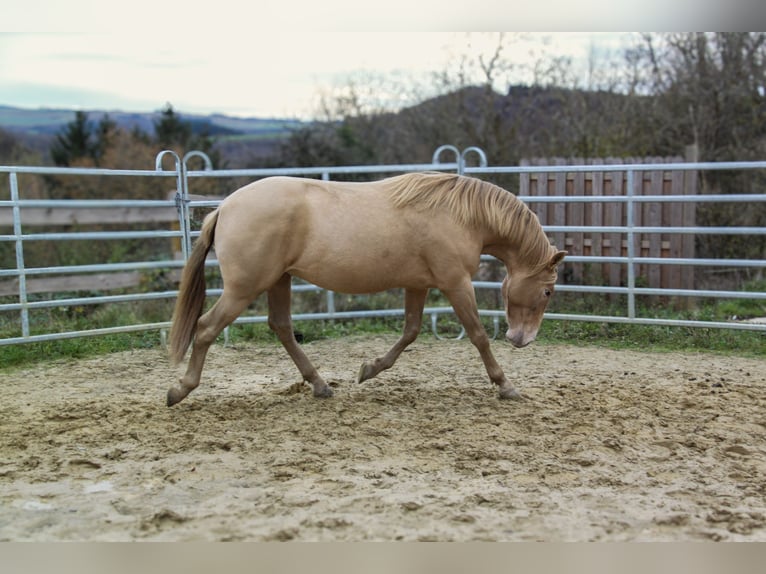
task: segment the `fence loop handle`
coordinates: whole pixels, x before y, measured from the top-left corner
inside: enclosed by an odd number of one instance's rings
[[[471,153],[475,153],[479,159],[479,167],[486,167],[488,163],[485,152],[480,148],[476,146],[471,146],[465,149],[461,152],[455,145],[446,144],[438,147],[434,152],[432,158],[432,164],[441,164],[440,157],[444,151],[448,151],[454,153],[457,166],[457,170],[458,174],[463,174],[466,166],[466,156]]]
[[[476,146],[470,146],[462,151],[460,156],[463,170],[465,169],[466,159],[467,155],[472,152],[476,154],[479,158],[479,167],[487,167],[488,163],[486,155],[484,151],[480,148]]]
[[[434,152],[432,158],[432,164],[441,164],[440,157],[444,151],[449,151],[455,154],[455,163],[460,164],[460,152],[457,147],[449,144],[445,144],[438,147]]]
[[[169,155],[174,158],[175,166],[177,172],[180,172],[181,165],[181,161],[177,153],[172,150],[163,150],[157,154],[155,161],[155,171],[164,171],[162,164],[163,160],[166,155]]]
[[[439,313],[431,313],[431,323],[433,335],[439,340],[444,340],[448,337],[443,337],[438,334],[437,324]],[[464,328],[461,324],[461,330],[457,337],[452,338],[455,340],[460,340],[467,334]]]
[[[198,157],[202,159],[204,163],[204,171],[213,171],[213,164],[211,158],[205,152],[198,150],[192,150],[185,154],[182,161],[185,169],[188,171],[188,161],[194,157]]]

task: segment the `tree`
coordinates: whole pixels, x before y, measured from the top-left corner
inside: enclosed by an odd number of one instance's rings
[[[89,122],[87,113],[82,111],[76,111],[74,120],[66,125],[63,129],[56,137],[50,151],[52,159],[57,166],[70,166],[74,160],[81,158],[93,157],[95,148],[94,146],[92,130]]]
[[[584,84],[569,58],[545,57],[529,68],[513,63],[512,58],[519,36],[500,34],[482,37],[483,43],[473,36],[467,36],[467,53],[452,59],[447,68],[431,75],[431,88],[420,85],[404,86],[394,79],[390,83],[376,77],[373,85],[363,83],[366,78],[358,77],[323,101],[319,116],[328,119],[301,130],[283,146],[286,164],[298,156],[304,164],[331,157],[338,163],[427,161],[436,147],[447,142],[461,148],[475,145],[484,148],[491,164],[516,163],[523,157],[556,156],[585,158],[626,155],[650,155],[653,151],[655,125],[649,113],[650,98],[628,87],[635,85],[635,69],[621,73],[614,59],[604,62],[592,53],[587,80]],[[518,73],[532,77],[532,85],[511,82]],[[408,107],[384,106],[386,102],[412,102]],[[313,146],[321,142],[321,153],[312,153],[319,148],[305,145],[311,140]]]
[[[96,166],[100,166],[100,161],[111,145],[119,128],[108,114],[104,114],[94,129],[86,112],[76,111],[74,120],[66,125],[56,137],[50,149],[51,158],[57,166],[71,166],[75,164],[91,163]]]
[[[761,160],[766,154],[766,33],[760,32],[738,33],[710,33],[654,34],[644,36],[642,55],[649,80],[647,84],[656,101],[655,113],[660,127],[658,146],[670,145],[674,142],[693,142],[697,147],[700,161],[726,161]],[[697,240],[699,256],[719,257],[762,258],[766,252],[766,238],[738,236],[699,236]],[[766,208],[761,204],[754,204],[745,210],[738,204],[702,204],[697,207],[697,224],[713,226],[722,225],[762,226],[766,220]],[[749,193],[762,190],[766,182],[762,173],[754,171],[740,172],[708,171],[700,174],[702,192],[721,193]]]
[[[766,32],[747,33],[717,33],[645,34],[642,54],[649,74],[649,88],[658,101],[658,110],[666,124],[662,139],[692,142],[698,146],[700,159],[704,161],[721,161],[763,158],[766,147]]]
[[[39,155],[30,149],[20,137],[13,133],[0,128],[0,165],[37,165],[41,162]]]
[[[154,122],[155,135],[155,139],[158,144],[165,149],[176,147],[183,149],[187,148],[192,136],[192,127],[190,123],[182,121],[180,115],[177,114],[169,102],[166,106],[160,113],[160,118]]]
[[[95,142],[93,148],[93,155],[96,165],[100,165],[103,158],[114,142],[115,138],[119,135],[120,131],[116,123],[110,118],[109,114],[104,114],[97,127],[95,134]]]
[[[205,124],[198,124],[199,128],[195,129],[195,124],[182,119],[181,115],[176,112],[171,104],[167,103],[166,107],[160,112],[160,118],[154,122],[155,136],[154,140],[161,150],[170,149],[182,156],[187,152],[194,150],[201,151],[207,154],[216,168],[225,167],[221,155],[214,147],[214,143]]]

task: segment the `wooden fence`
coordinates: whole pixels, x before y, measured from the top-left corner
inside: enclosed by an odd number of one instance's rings
[[[533,172],[520,175],[520,196],[625,196],[627,181],[626,172],[555,173]],[[560,226],[623,226],[627,224],[627,203],[605,202],[543,203],[529,202],[543,225]],[[572,254],[600,256],[627,256],[626,235],[619,233],[604,233],[556,232],[549,235],[553,243]],[[667,171],[634,172],[634,195],[681,195],[697,193],[697,171]],[[675,202],[642,202],[634,204],[634,226],[695,226],[695,203]],[[688,234],[635,234],[635,255],[641,257],[695,258],[695,236]],[[671,288],[692,289],[694,285],[694,267],[686,265],[638,265],[636,271],[637,285],[655,288]],[[569,283],[596,284],[619,286],[626,284],[627,266],[613,263],[593,264],[574,263],[566,265],[564,275],[559,280]],[[522,160],[523,166],[660,163],[677,163],[688,161],[681,157],[651,158],[590,159],[544,159]]]

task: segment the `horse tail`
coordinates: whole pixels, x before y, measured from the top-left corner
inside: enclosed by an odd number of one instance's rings
[[[180,362],[193,339],[197,328],[197,322],[202,312],[206,295],[205,266],[206,257],[213,244],[214,238],[214,233],[220,211],[215,210],[204,219],[199,237],[195,243],[191,253],[182,273],[178,297],[175,306],[169,338],[170,342],[169,353],[171,361],[176,365]]]

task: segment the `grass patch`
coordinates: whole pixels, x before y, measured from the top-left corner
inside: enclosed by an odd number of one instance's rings
[[[760,332],[719,329],[618,324],[546,320],[541,329],[536,344],[568,344],[615,349],[623,349],[653,352],[700,352],[763,358],[766,348],[766,334]],[[0,371],[19,368],[43,362],[84,358],[127,350],[160,348],[160,334],[155,331],[88,337],[36,343],[0,346]],[[304,342],[374,334],[398,335],[404,325],[401,318],[295,322],[295,330]],[[265,344],[278,344],[277,338],[264,323],[233,326],[230,330],[230,341],[234,344],[245,342]],[[460,329],[452,317],[442,316],[439,321],[439,334],[446,337],[456,337]],[[430,322],[426,316],[420,337],[433,337]],[[491,335],[493,331],[491,320],[484,318],[485,327]],[[505,327],[502,321],[499,337],[503,336]]]
[[[155,331],[142,332],[86,337],[43,342],[8,345],[0,346],[0,371],[14,369],[32,365],[43,362],[84,358],[133,349],[139,349],[160,348],[160,334]]]
[[[742,356],[763,357],[766,349],[766,332],[721,329],[620,324],[553,320],[545,320],[538,336],[538,343],[565,344],[656,352],[707,352]],[[39,343],[0,346],[0,371],[55,360],[83,358],[131,349],[160,348],[160,335],[157,330],[101,336],[94,336]],[[47,310],[34,317],[33,332],[60,332],[82,329],[163,321],[170,317],[172,302],[158,301],[139,304],[120,304]],[[766,316],[766,304],[763,300],[739,299],[702,303],[689,311],[677,311],[650,301],[639,301],[638,315],[644,317],[722,321],[737,317]],[[403,326],[403,317],[387,317],[350,320],[297,321],[295,329],[303,342],[372,334],[400,334]],[[551,311],[611,315],[625,314],[625,302],[619,298],[610,301],[602,297],[562,294],[555,299]],[[279,345],[278,340],[264,322],[232,326],[228,334],[232,343],[250,342]],[[401,295],[397,291],[386,298],[371,299],[363,304],[355,299],[336,298],[339,310],[346,310],[358,305],[362,308],[388,308],[402,305]],[[440,336],[455,338],[460,332],[460,327],[454,315],[440,315],[438,326]],[[320,303],[323,298],[313,294],[303,294],[303,301],[297,301],[295,312],[307,312]],[[11,317],[6,316],[4,325],[0,320],[0,336],[18,336],[18,326]],[[430,316],[425,316],[421,333],[421,337],[432,337]],[[439,306],[447,304],[437,293],[429,297],[428,306]],[[488,333],[493,334],[492,318],[483,317],[483,322]],[[766,284],[760,283],[748,286],[753,291],[766,291]],[[264,302],[252,308],[250,312],[265,313]],[[503,319],[498,337],[503,337],[506,327]]]
[[[703,352],[742,356],[763,357],[766,346],[766,333],[760,332],[723,329],[621,324],[573,321],[545,320],[538,335],[537,344],[572,344],[614,349],[641,350],[649,352]],[[321,340],[373,334],[399,335],[403,327],[403,319],[398,317],[350,320],[318,321],[299,321],[294,324],[294,329],[304,343]],[[278,344],[277,338],[263,322],[233,326],[230,331],[230,341],[234,344],[241,342],[267,343]],[[447,339],[457,337],[460,332],[460,326],[454,315],[441,315],[438,324],[439,334]],[[419,337],[433,337],[429,316],[425,316]],[[494,329],[491,318],[483,317],[482,321],[488,334],[492,336]],[[505,321],[501,320],[499,338],[503,338],[506,327]]]
[[[620,350],[624,349],[652,352],[700,352],[753,357],[763,357],[766,349],[766,333],[761,332],[697,327],[679,327],[549,320],[544,322],[538,337],[538,342],[549,343],[582,345]]]

